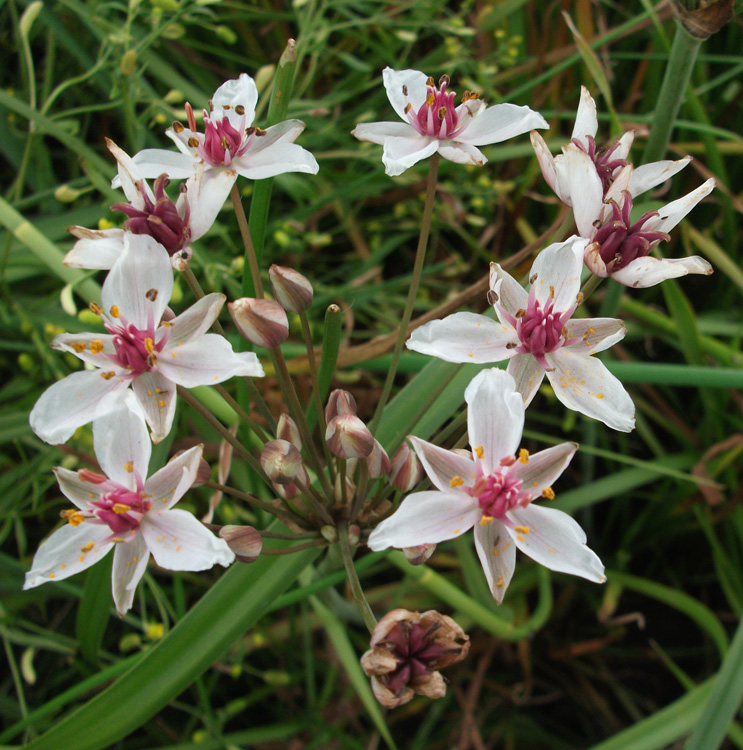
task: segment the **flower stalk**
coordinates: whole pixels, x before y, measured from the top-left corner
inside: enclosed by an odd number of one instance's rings
[[[357,572],[353,562],[349,537],[348,523],[344,522],[339,525],[338,530],[340,538],[338,544],[352,594],[366,626],[371,635],[374,631],[377,621],[365,596],[359,580]]]

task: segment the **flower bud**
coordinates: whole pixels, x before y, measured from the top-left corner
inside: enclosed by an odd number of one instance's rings
[[[227,305],[230,314],[242,337],[255,345],[272,349],[280,345],[288,336],[288,322],[286,314],[280,305],[272,300],[247,298],[241,298]]]
[[[325,437],[328,447],[333,454],[341,458],[362,458],[370,455],[374,446],[374,439],[371,433],[361,420],[353,415],[339,415],[330,421],[327,426]]]
[[[356,400],[350,392],[340,389],[335,389],[330,393],[325,410],[325,419],[327,424],[339,415],[351,415],[355,416],[357,412]]]
[[[334,543],[338,541],[338,533],[336,527],[331,525],[326,525],[320,528],[320,532],[324,539],[330,543]]]
[[[301,313],[305,311],[311,306],[313,298],[313,289],[308,279],[298,272],[290,268],[276,265],[272,265],[269,270],[269,275],[274,295],[276,299],[285,310],[295,313]]]
[[[373,480],[389,473],[391,469],[391,462],[386,452],[379,442],[375,438],[372,451],[366,459],[369,477]]]
[[[433,610],[428,611],[422,614],[401,609],[396,609],[384,616],[376,625],[369,645],[373,647],[362,656],[361,665],[364,671],[371,679],[372,690],[377,700],[385,707],[392,708],[408,703],[416,693],[433,699],[443,697],[446,692],[446,683],[438,670],[462,660],[467,655],[470,646],[469,638],[454,620]]]
[[[410,448],[407,443],[402,443],[392,457],[391,464],[390,482],[395,488],[404,492],[409,492],[421,481],[422,475],[422,468],[415,454]]]
[[[437,545],[436,543],[431,543],[429,544],[423,544],[411,547],[403,548],[403,552],[408,562],[412,565],[420,565],[425,563],[431,556],[435,552]]]
[[[283,485],[289,484],[296,478],[302,479],[302,461],[300,453],[296,446],[286,440],[275,440],[267,443],[263,446],[260,457],[261,466],[271,481]]]
[[[227,525],[222,527],[219,532],[219,536],[226,541],[229,547],[239,561],[249,563],[254,562],[260,554],[262,549],[262,539],[260,534],[255,528],[248,526]]]
[[[301,438],[298,427],[292,418],[288,414],[283,413],[278,420],[277,429],[277,438],[283,440],[287,441],[301,450],[302,446]]]

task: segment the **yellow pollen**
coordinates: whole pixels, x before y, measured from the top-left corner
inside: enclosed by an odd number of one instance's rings
[[[552,286],[551,284],[549,288],[550,290],[550,298],[553,299],[555,298],[555,293],[553,284]]]
[[[460,529],[455,529],[454,532],[456,534],[458,534],[460,531]]]
[[[555,492],[551,487],[547,487],[542,490],[541,496],[548,500],[553,500],[555,497]]]
[[[92,312],[96,315],[101,315],[102,313],[102,308],[96,303],[92,302],[89,307],[91,311]]]
[[[148,337],[144,339],[144,345],[147,352],[151,354],[154,350],[154,343],[152,338]]]
[[[125,470],[129,473],[133,473],[133,461],[129,461],[124,464],[124,466]]]
[[[148,396],[152,396],[153,394],[152,390],[148,390]]]
[[[165,406],[165,402],[164,400],[160,400],[159,402],[159,406],[160,408],[164,408]]]
[[[138,562],[138,558],[139,557],[135,556],[134,555],[133,560],[135,563]]]
[[[112,305],[109,312],[112,317],[117,318],[118,318],[120,314],[119,309],[117,305]]]
[[[406,115],[412,108],[412,105],[409,103],[405,105],[404,111]]]
[[[433,93],[429,93],[426,98],[426,102],[425,102],[428,107],[432,107],[434,105],[435,101],[435,96]]]
[[[504,585],[504,581],[502,576],[499,576],[499,578],[497,582],[496,581],[496,586],[500,588],[501,587]]]
[[[155,393],[159,394],[162,393],[162,389],[158,388],[156,388],[155,391]]]
[[[525,449],[521,448],[519,452],[519,462],[523,464],[527,464],[529,460],[529,451]]]
[[[179,133],[183,132],[185,128],[184,127],[180,122],[176,121],[175,120],[172,124],[172,128],[175,133]]]
[[[489,525],[494,521],[493,517],[487,516],[484,515],[480,520],[480,522],[479,522],[481,526],[485,526]]]
[[[93,542],[90,542],[79,549],[82,553],[86,553],[90,552],[93,548],[94,547],[94,543]]]
[[[67,517],[67,521],[74,527],[79,526],[85,519],[83,514],[79,512],[75,512]]]
[[[521,526],[514,526],[516,532],[523,534],[528,534],[530,530],[529,527]]]
[[[468,353],[469,358],[470,357],[472,357],[475,355],[472,353]]]
[[[66,568],[66,566],[63,562],[61,565],[60,563],[60,568],[63,570],[67,569]]]
[[[77,342],[72,345],[73,350],[77,353],[82,353],[85,349],[85,344],[81,342]]]
[[[578,305],[582,304],[583,300],[584,300],[584,296],[582,292],[579,292],[576,297],[576,301]]]
[[[482,446],[477,446],[475,449],[476,456],[480,459],[484,458],[484,451]]]
[[[192,136],[191,138],[190,136],[187,142],[189,147],[194,148],[198,148],[199,144],[199,142],[197,138]]]
[[[179,544],[177,547],[176,545],[176,551],[179,551],[181,547]]]
[[[523,542],[525,541],[523,536],[519,534],[517,534],[517,538],[519,541]]]
[[[109,380],[115,376],[115,372],[113,371],[109,371],[107,372],[102,372],[100,373],[101,377],[105,380]]]
[[[95,339],[97,340],[92,341],[90,345],[90,349],[92,353],[96,354],[102,352],[104,348],[103,344],[101,340]]]
[[[117,514],[124,514],[128,513],[131,509],[129,505],[119,503],[115,503],[111,509]]]
[[[54,573],[49,573],[49,578],[52,579],[56,576],[55,575]]]
[[[457,475],[457,476],[452,477],[452,478],[449,483],[451,487],[456,487],[460,486],[464,484],[464,482],[463,478]]]
[[[492,553],[496,556],[498,556],[500,554],[498,549],[497,548],[493,548]]]
[[[84,559],[84,555],[80,555],[79,558],[79,562],[83,562],[85,558]]]
[[[602,393],[597,393],[595,398],[602,399],[604,398],[604,394]]]

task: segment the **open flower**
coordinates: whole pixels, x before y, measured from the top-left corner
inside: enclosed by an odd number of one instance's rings
[[[444,158],[457,163],[481,166],[488,160],[477,146],[497,143],[536,128],[548,128],[547,123],[541,115],[527,107],[510,104],[500,104],[489,107],[474,93],[465,90],[458,107],[455,103],[455,93],[447,90],[450,81],[448,75],[441,76],[437,88],[432,78],[419,71],[411,70],[396,71],[388,67],[383,72],[383,80],[390,103],[404,122],[379,122],[358,124],[352,133],[357,139],[384,145],[382,161],[389,176],[397,176],[419,161],[437,152]]]
[[[170,181],[165,173],[157,176],[152,190],[130,157],[111,140],[106,138],[107,146],[117,160],[119,181],[128,202],[112,205],[112,210],[121,211],[128,217],[122,229],[91,230],[80,226],[70,226],[69,231],[79,240],[63,259],[66,266],[89,269],[110,269],[121,255],[124,245],[124,236],[126,232],[151,236],[166,249],[174,267],[182,271],[192,256],[191,242],[201,237],[209,230],[224,202],[224,197],[234,181],[227,173],[216,174],[207,190],[202,190],[203,170],[199,171],[183,183],[176,204],[164,192]]]
[[[217,293],[207,295],[169,322],[161,321],[173,290],[173,274],[167,252],[151,236],[126,233],[124,240],[124,250],[102,285],[102,307],[94,306],[101,315],[108,333],[64,333],[54,338],[53,347],[73,354],[96,368],[74,373],[53,385],[39,398],[30,415],[31,428],[47,443],[60,443],[70,438],[76,428],[104,415],[121,402],[130,386],[141,406],[152,432],[152,442],[158,442],[169,433],[174,417],[177,385],[188,388],[219,383],[235,375],[262,376],[263,370],[255,354],[234,352],[229,342],[222,336],[206,333],[216,319],[225,301],[225,296]]]
[[[188,128],[177,121],[165,131],[179,149],[179,153],[158,149],[146,149],[133,156],[133,162],[144,177],[156,177],[163,173],[174,179],[186,179],[203,171],[201,192],[210,191],[214,202],[224,202],[238,174],[253,180],[266,178],[289,172],[317,173],[318,165],[312,154],[294,143],[305,127],[303,122],[293,118],[264,129],[252,126],[258,95],[255,81],[243,72],[239,78],[227,81],[216,90],[209,105],[209,111],[204,110],[204,132],[199,132],[191,106],[187,104]]]
[[[61,491],[76,507],[61,513],[68,523],[56,531],[40,545],[25,580],[24,589],[66,578],[88,568],[114,549],[112,580],[113,596],[117,611],[122,615],[131,608],[135,589],[145,570],[151,552],[160,567],[173,570],[198,571],[210,568],[216,563],[227,567],[235,558],[225,541],[216,537],[188,512],[172,509],[196,479],[203,447],[197,446],[182,453],[146,480],[151,448],[143,418],[125,404],[93,423],[95,453],[103,475],[84,469],[76,472],[56,467],[55,472]]]
[[[604,568],[596,554],[586,546],[586,536],[578,524],[564,512],[532,504],[538,498],[554,499],[552,485],[568,465],[578,447],[573,443],[563,443],[530,456],[525,449],[519,450],[524,420],[524,407],[511,375],[496,369],[481,371],[466,388],[469,442],[473,450],[472,458],[413,437],[409,438],[436,490],[409,494],[395,513],[377,526],[369,537],[368,546],[375,551],[392,547],[401,548],[440,542],[457,537],[474,527],[476,549],[494,598],[500,603],[513,574],[516,548],[552,570],[574,574],[596,582],[604,582]]]
[[[614,429],[629,432],[634,428],[634,405],[619,380],[610,373],[602,362],[590,355],[606,349],[624,337],[626,330],[622,320],[605,318],[589,319],[572,317],[580,301],[580,279],[583,251],[589,240],[571,236],[567,241],[550,245],[537,256],[530,273],[531,288],[528,294],[519,283],[497,264],[491,264],[489,300],[493,303],[498,320],[472,313],[457,313],[440,320],[432,321],[414,331],[407,343],[407,348],[452,362],[488,363],[510,359],[507,370],[513,377],[526,405],[530,403],[546,374],[559,400],[567,407],[603,422]]]
[[[592,240],[585,250],[585,263],[596,274],[602,277],[610,276],[626,286],[649,287],[666,279],[691,274],[712,274],[712,266],[699,256],[677,259],[662,259],[651,257],[650,253],[661,241],[670,239],[668,234],[700,200],[711,192],[715,184],[713,178],[682,198],[669,204],[659,211],[648,212],[634,221],[630,219],[634,199],[639,195],[661,184],[684,168],[692,159],[688,156],[679,160],[665,160],[636,167],[627,160],[634,137],[633,131],[627,132],[610,147],[598,148],[595,139],[598,128],[596,104],[586,88],[582,87],[581,98],[570,143],[563,147],[562,154],[553,157],[541,135],[533,130],[531,138],[545,180],[565,204],[572,207],[579,235]]]

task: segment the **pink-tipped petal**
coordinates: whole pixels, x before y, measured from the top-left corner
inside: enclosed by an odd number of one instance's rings
[[[174,457],[162,468],[150,477],[146,482],[144,488],[145,493],[151,500],[153,509],[158,511],[167,510],[173,507],[193,484],[198,472],[202,455],[202,446],[199,445],[185,451]]]
[[[534,148],[536,157],[545,180],[552,189],[556,190],[557,177],[555,167],[555,162],[554,158],[542,136],[536,131],[531,131],[530,136],[533,148]]]
[[[624,338],[627,330],[622,320],[611,318],[602,318],[582,319],[572,318],[566,325],[567,333],[572,341],[567,347],[573,352],[585,356],[603,351]]]
[[[151,430],[151,439],[153,443],[158,443],[170,432],[175,414],[176,400],[176,389],[174,384],[159,372],[152,371],[144,373],[135,379],[132,385],[133,391],[145,416],[145,419]]]
[[[550,299],[553,300],[554,310],[563,312],[576,306],[578,293],[581,287],[581,275],[584,250],[589,241],[583,238],[572,236],[566,241],[550,245],[539,253],[529,274],[534,286],[537,299],[543,308]]]
[[[479,523],[475,525],[475,547],[482,566],[491,592],[499,605],[512,578],[515,566],[516,546],[510,542],[510,538],[503,524],[493,519],[491,522],[484,525]]]
[[[229,80],[222,84],[214,93],[211,100],[213,107],[212,117],[216,119],[227,116],[233,127],[237,128],[241,124],[246,127],[251,125],[255,116],[255,109],[258,97],[257,87],[252,77],[242,72],[238,78]],[[244,107],[244,113],[240,116],[235,110],[236,105]]]
[[[523,399],[524,409],[530,404],[537,392],[543,380],[545,372],[543,368],[532,354],[525,353],[518,353],[508,362],[507,373],[513,377],[516,389]]]
[[[133,394],[127,394],[127,400],[123,405],[96,420],[93,424],[93,433],[95,453],[104,474],[114,481],[134,491],[137,490],[137,477],[141,481],[146,477],[151,453],[151,445],[145,422]]]
[[[388,67],[383,70],[383,81],[390,103],[398,115],[407,123],[407,116],[405,109],[409,102],[416,111],[425,103],[427,92],[427,76],[422,72],[410,69],[397,71]]]
[[[457,488],[462,488],[470,486],[474,483],[474,474],[477,468],[474,461],[451,451],[439,447],[410,435],[409,439],[427,475],[437,489],[447,494],[458,491]]]
[[[551,488],[554,482],[559,478],[571,461],[578,447],[576,443],[563,443],[541,451],[528,456],[526,463],[518,462],[513,466],[511,473],[516,475],[523,483],[523,490],[532,494],[534,498],[538,498],[546,488]]]
[[[223,306],[226,299],[225,295],[220,293],[210,293],[203,297],[182,313],[167,324],[168,340],[167,344],[169,349],[198,338],[205,334],[217,318]]]

